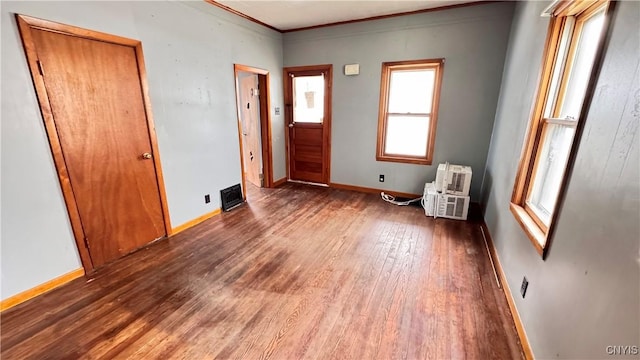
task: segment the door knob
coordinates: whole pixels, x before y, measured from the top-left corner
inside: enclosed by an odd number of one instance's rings
[[[151,159],[152,157],[152,155],[150,153],[146,152],[142,154],[142,158],[145,159]]]
[[[288,126],[291,128],[295,127],[294,126],[293,122],[292,124],[291,122]]]

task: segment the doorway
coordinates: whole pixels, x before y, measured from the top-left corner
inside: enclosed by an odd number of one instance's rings
[[[171,228],[167,208],[157,143],[150,108],[141,43],[138,41],[25,16],[16,15],[26,54],[75,238],[83,265],[87,273],[168,234]]]
[[[234,69],[238,118],[238,128],[241,164],[243,197],[246,201],[248,185],[258,188],[265,187],[273,187],[271,140],[271,131],[269,115],[270,104],[269,97],[269,71],[253,67],[235,64]]]
[[[330,176],[331,105],[332,71],[332,65],[317,65],[313,66],[291,67],[284,68],[285,126],[288,159],[287,163],[289,179],[299,181],[328,185]]]

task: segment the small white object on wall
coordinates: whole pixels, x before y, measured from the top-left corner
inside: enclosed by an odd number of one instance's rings
[[[359,73],[359,64],[349,64],[344,66],[344,74],[348,76],[358,75]]]

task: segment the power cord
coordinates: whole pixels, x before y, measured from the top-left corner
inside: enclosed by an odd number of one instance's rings
[[[384,201],[400,206],[405,206],[409,205],[414,202],[420,201],[423,199],[422,197],[406,201],[396,201],[394,196],[381,192],[381,196]]]

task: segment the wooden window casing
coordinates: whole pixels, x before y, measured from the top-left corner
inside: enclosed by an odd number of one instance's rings
[[[444,63],[444,59],[428,59],[426,60],[421,60],[394,62],[386,62],[382,64],[382,70],[380,94],[376,160],[383,161],[428,165],[432,164],[434,149],[438,112],[438,108]],[[389,98],[391,83],[390,85],[391,76],[394,71],[406,71],[408,70],[432,70],[435,72],[430,112],[426,113],[413,113],[409,112],[401,113],[393,113],[389,112]],[[404,154],[389,153],[385,148],[386,147],[388,120],[390,116],[416,116],[429,117],[428,132],[423,135],[427,138],[426,147],[425,156],[419,156]]]
[[[605,41],[610,30],[611,15],[614,3],[601,0],[592,0],[584,1],[560,1],[552,13],[545,48],[539,86],[528,131],[516,176],[510,207],[512,213],[540,255],[544,258],[549,247],[551,234],[560,208],[570,171],[574,161],[580,138],[603,57]],[[537,170],[542,164],[542,155],[548,129],[553,125],[574,129],[569,152],[564,168],[553,210],[544,218],[528,200],[532,195]],[[600,12],[604,12],[604,19],[578,118],[560,118],[560,112],[567,94],[567,89],[579,42],[585,22]],[[555,78],[557,83],[551,84]]]

